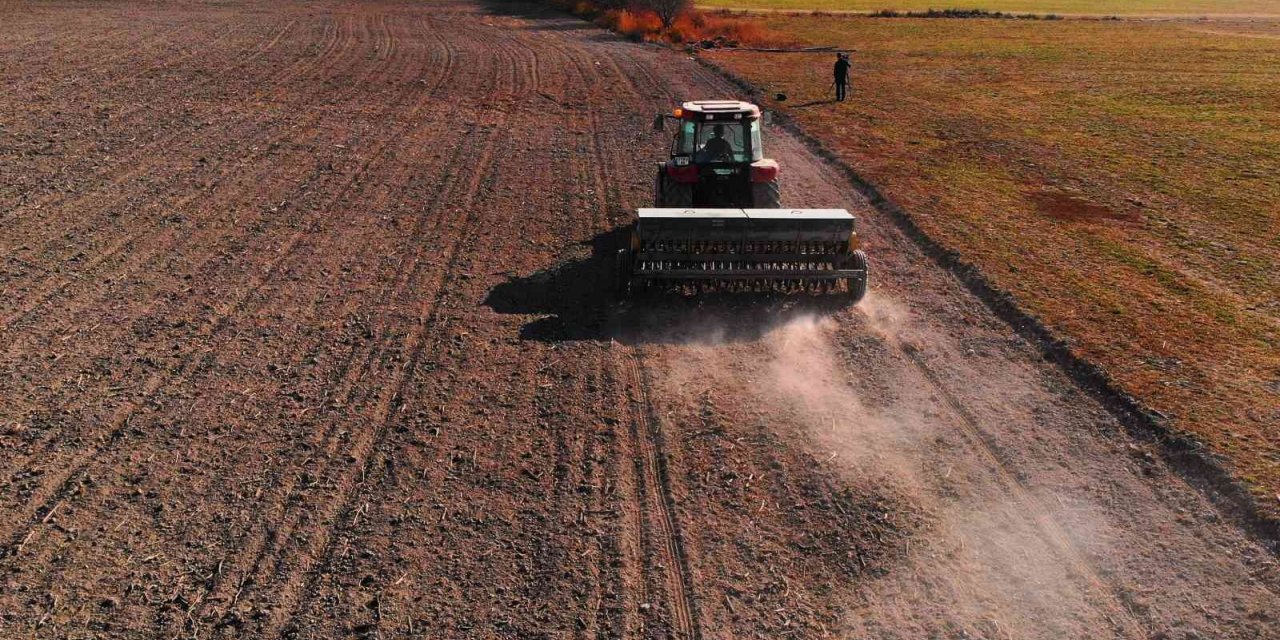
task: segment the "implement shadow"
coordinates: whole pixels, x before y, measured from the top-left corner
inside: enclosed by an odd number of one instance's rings
[[[655,291],[627,298],[620,296],[614,285],[614,255],[629,235],[629,227],[620,227],[593,237],[591,257],[568,261],[528,276],[512,278],[492,288],[483,303],[498,313],[541,316],[523,325],[519,336],[524,340],[555,342],[586,340],[614,340],[626,344],[714,344],[756,341],[772,329],[793,319],[840,313],[850,307],[846,297],[836,294],[821,295],[760,293]]]

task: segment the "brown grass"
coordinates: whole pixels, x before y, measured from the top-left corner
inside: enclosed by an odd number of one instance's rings
[[[944,2],[937,0],[698,0],[698,5],[707,9],[720,8],[773,11],[794,11],[863,12],[891,11],[924,13],[936,9],[956,8],[962,10],[977,9],[1022,14],[1026,13],[1107,16],[1115,15],[1178,16],[1233,15],[1237,16],[1280,15],[1280,1],[1274,0],[971,0]]]
[[[845,103],[829,103],[830,59],[759,53],[711,54],[716,62],[773,94],[786,92],[792,100],[781,107],[912,213],[921,228],[960,253],[1071,341],[1075,350],[1103,366],[1118,383],[1231,461],[1238,475],[1273,502],[1280,488],[1280,203],[1280,24],[1250,23],[966,20],[960,21],[782,16],[761,18],[766,29],[796,42],[856,48],[852,99]]]

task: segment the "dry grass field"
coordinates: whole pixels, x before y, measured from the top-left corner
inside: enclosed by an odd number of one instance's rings
[[[1183,22],[876,19],[781,16],[762,18],[767,28],[797,42],[855,48],[852,100],[829,103],[830,55],[724,52],[711,54],[715,62],[766,90],[790,95],[781,108],[909,211],[923,229],[970,261],[1071,341],[1079,353],[1102,365],[1123,387],[1231,460],[1237,473],[1269,502],[1280,496],[1280,274],[1280,22],[1187,21]]]
[[[1053,13],[1071,15],[1140,15],[1161,16],[1174,15],[1189,16],[1216,15],[1251,16],[1280,14],[1280,3],[1275,0],[977,0],[942,2],[935,0],[699,0],[699,4],[706,7],[791,11],[840,11],[868,13],[883,10],[910,11],[951,8],[974,8],[1015,13]]]

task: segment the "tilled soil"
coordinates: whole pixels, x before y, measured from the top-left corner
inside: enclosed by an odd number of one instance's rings
[[[686,98],[734,95],[730,84],[677,52],[629,42],[534,5],[333,1],[148,5],[108,2],[5,5],[0,48],[0,637],[132,637],[1167,638],[1280,636],[1276,558],[1220,516],[1201,492],[1179,477],[870,208],[825,164],[783,131],[771,130],[767,150],[784,165],[784,201],[797,206],[843,206],[860,214],[874,269],[873,295],[855,310],[823,299],[677,295],[615,303],[605,291],[608,256],[633,208],[648,203],[652,165],[667,141],[647,127],[653,115]]]

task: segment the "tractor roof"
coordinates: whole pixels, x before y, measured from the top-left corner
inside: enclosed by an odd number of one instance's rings
[[[752,103],[734,100],[701,100],[683,103],[681,108],[683,113],[682,117],[698,120],[734,119],[735,114],[739,114],[738,118],[754,119],[760,117],[760,108]]]

